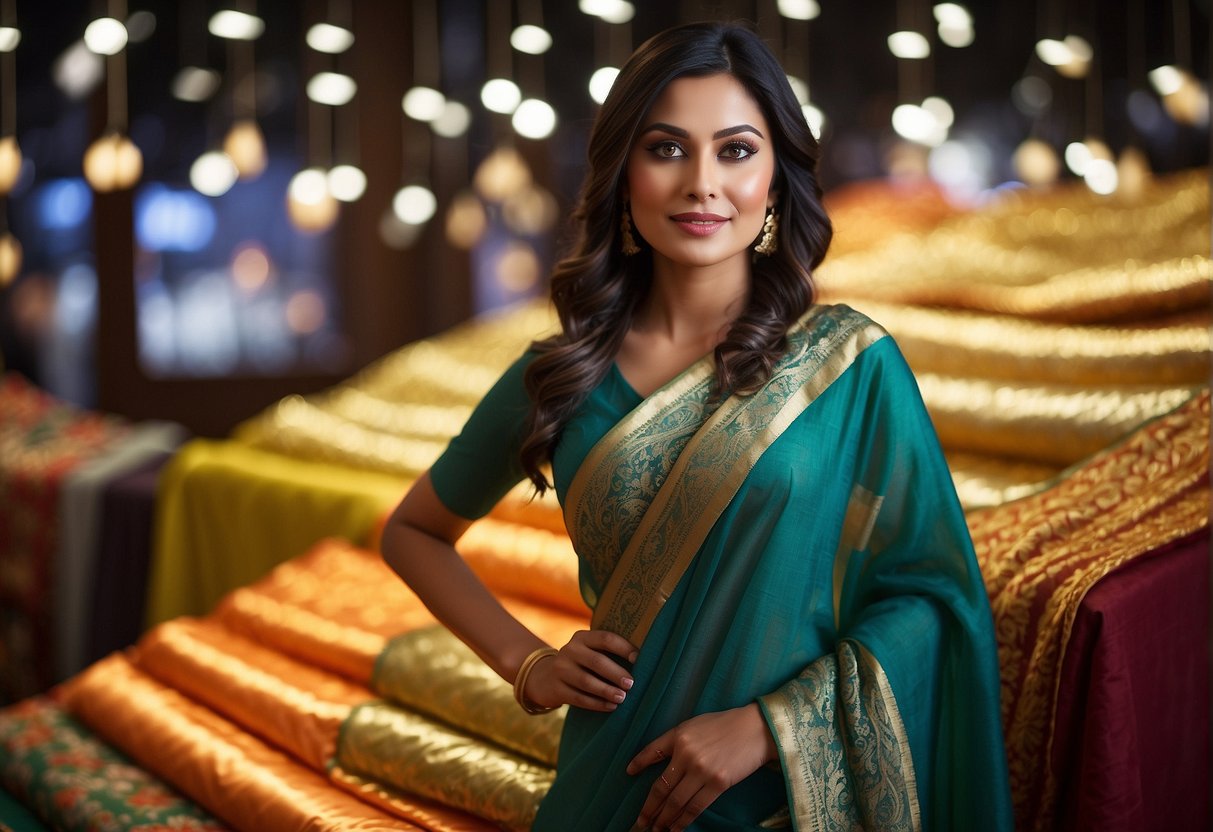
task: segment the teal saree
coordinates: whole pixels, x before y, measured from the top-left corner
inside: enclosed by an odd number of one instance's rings
[[[536,818],[535,830],[630,830],[661,767],[628,776],[625,765],[647,742],[693,715],[759,702],[780,752],[780,765],[761,769],[723,794],[696,822],[694,829],[1010,829],[1010,804],[999,716],[999,677],[988,602],[945,462],[910,372],[891,338],[865,317],[843,306],[814,308],[789,334],[789,350],[762,391],[711,406],[712,362],[706,358],[642,401],[614,369],[565,429],[553,461],[555,481],[581,567],[582,592],[594,613],[594,626],[615,630],[641,647],[626,701],[610,715],[570,709],[562,738],[556,779]],[[440,460],[434,486],[445,503],[460,511],[448,464]]]

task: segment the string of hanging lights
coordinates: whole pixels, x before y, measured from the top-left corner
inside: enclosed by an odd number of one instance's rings
[[[84,174],[90,185],[98,192],[108,192],[132,187],[142,174],[142,153],[127,135],[126,82],[126,66],[124,50],[128,41],[128,33],[121,19],[126,17],[125,0],[108,0],[107,7],[109,16],[91,20],[84,33],[84,44],[92,53],[104,56],[105,66],[107,114],[105,130],[86,150],[83,161]]]
[[[8,197],[20,177],[23,159],[16,137],[16,100],[15,51],[21,39],[21,33],[16,24],[14,0],[1,0],[0,5],[0,288],[9,285],[20,271],[23,254],[21,244],[8,228]]]

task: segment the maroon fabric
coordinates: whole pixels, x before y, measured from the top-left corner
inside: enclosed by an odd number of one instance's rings
[[[156,491],[160,471],[173,454],[166,453],[157,455],[131,471],[114,478],[104,488],[98,533],[97,572],[92,598],[93,617],[85,649],[85,664],[91,664],[112,652],[135,643],[143,631],[147,585],[151,559],[152,537]]]
[[[1078,610],[1060,676],[1052,760],[1059,784],[1058,828],[1073,832],[1134,832],[1156,830],[1204,832],[1210,828],[1209,716],[1210,538],[1208,529],[1134,561],[1104,577],[1087,595]]]

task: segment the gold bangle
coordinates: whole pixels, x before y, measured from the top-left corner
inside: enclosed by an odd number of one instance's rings
[[[531,672],[536,664],[545,657],[558,655],[558,651],[551,647],[545,646],[535,650],[527,656],[520,667],[514,682],[514,697],[525,712],[532,715],[542,714],[555,710],[555,707],[543,707],[530,702],[525,697],[525,686]]]

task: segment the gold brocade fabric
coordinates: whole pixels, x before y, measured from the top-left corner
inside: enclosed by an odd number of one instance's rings
[[[889,304],[868,299],[844,297],[845,302],[883,324],[896,339],[909,364],[918,373],[1008,381],[1120,387],[1131,385],[1185,385],[1206,383],[1209,376],[1213,318],[1207,307],[1186,321],[1160,327],[1156,324],[1076,325],[952,309]]]
[[[946,456],[951,474],[961,503],[966,509],[996,505],[1036,493],[1051,485],[1053,479],[1062,472],[1058,466],[1011,459],[949,451]]]
[[[554,770],[417,715],[379,701],[358,707],[342,729],[336,762],[344,771],[453,806],[457,806],[512,830],[528,830],[540,803],[554,779]]]
[[[1101,388],[1072,385],[1014,385],[982,379],[938,376],[932,373],[918,373],[917,378],[925,400],[929,401],[932,421],[945,449],[1066,466],[1089,456],[1130,432],[1137,425],[1171,410],[1190,397],[1197,388],[1142,385],[1119,388]]]
[[[236,439],[295,457],[339,462],[356,467],[415,477],[426,470],[465,421],[471,410],[513,360],[521,354],[532,340],[554,329],[555,317],[547,302],[528,302],[496,315],[483,317],[431,338],[401,348],[331,390],[308,398],[292,396],[238,427]]]
[[[1207,389],[1180,408],[1142,428],[1124,443],[1096,457],[1044,492],[1004,505],[970,512],[967,518],[992,603],[1002,678],[1003,717],[1016,819],[1020,829],[1051,830],[1058,775],[1049,766],[1058,676],[1074,617],[1086,592],[1103,576],[1134,558],[1206,527],[1209,521],[1209,443],[1210,397]]]
[[[461,810],[470,809],[498,824],[532,813],[552,776],[550,766],[535,761],[554,761],[563,714],[552,714],[535,720],[518,709],[509,687],[445,631],[433,633],[434,621],[419,600],[374,553],[335,539],[277,567],[266,577],[227,596],[214,614],[202,619],[179,618],[149,631],[126,656],[102,663],[68,683],[69,709],[116,746],[209,808],[228,791],[255,796],[255,806],[237,801],[221,816],[241,829],[305,828],[290,819],[314,805],[365,800],[401,820],[368,828],[482,829],[491,826]],[[331,769],[332,786],[341,793],[325,794],[324,778],[355,710],[374,699],[368,687],[376,660],[389,695],[450,722],[463,722],[476,733],[459,736],[459,757],[472,773],[488,765],[500,781],[493,792],[475,789],[507,809],[486,809],[460,792],[437,791],[427,779],[364,781]],[[512,614],[547,641],[563,644],[589,617],[509,596],[503,601]],[[410,759],[446,759],[454,765],[453,734],[447,728],[409,734]],[[488,538],[479,544],[483,563],[509,559],[512,546],[528,547],[552,533],[535,528],[503,533],[496,551]],[[399,750],[394,742],[360,745],[360,765],[348,775],[396,771]],[[515,762],[523,759],[502,749],[509,746],[532,756],[518,771],[532,772],[531,785],[525,794],[505,774]],[[321,811],[315,829],[360,829],[357,818],[329,823]],[[401,710],[390,721],[393,726],[431,724],[420,715]],[[279,774],[266,772],[259,748],[287,767]],[[315,794],[299,796],[289,786],[318,778]],[[187,703],[178,715],[147,714]],[[421,639],[390,638],[423,628]],[[430,642],[429,653],[409,649]],[[160,760],[159,748],[174,759]]]
[[[455,636],[442,626],[408,633],[392,640],[377,663],[371,687],[379,695],[407,708],[433,717],[472,735],[483,738],[549,767],[555,766],[566,709],[530,716],[522,710],[514,699],[511,685],[503,680]]]
[[[900,234],[868,249],[827,259],[815,276],[824,299],[866,297],[886,303],[949,307],[1076,323],[1136,319],[1207,306],[1213,273],[1210,261],[1210,207],[1206,172],[1195,171],[1156,180],[1137,198],[1108,199],[1097,196],[1080,184],[1041,194],[1029,192],[1012,194],[988,207],[945,221],[924,235]]]

